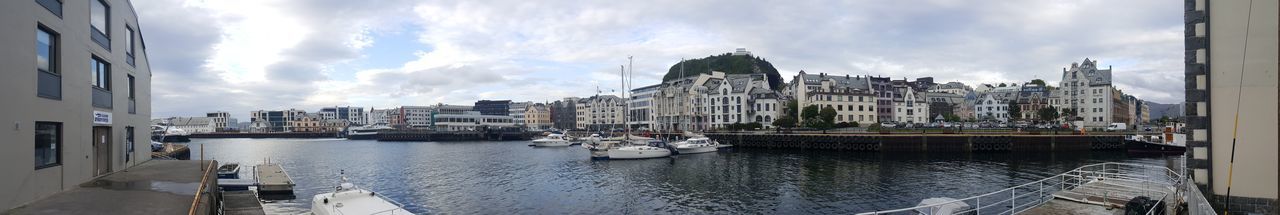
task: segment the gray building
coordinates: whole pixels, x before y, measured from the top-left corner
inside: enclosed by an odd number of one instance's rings
[[[344,107],[326,107],[321,109],[318,113],[321,119],[330,120],[346,120],[352,125],[363,125],[368,124],[366,115],[364,109],[361,107],[353,107],[348,106]]]
[[[0,79],[5,92],[0,96],[5,102],[5,111],[0,112],[0,121],[8,123],[0,137],[7,144],[0,144],[0,157],[6,158],[0,165],[4,172],[0,177],[0,211],[7,210],[62,191],[73,189],[97,176],[121,170],[148,160],[151,105],[151,73],[138,22],[130,2],[126,0],[39,0],[35,1],[0,1],[0,25],[5,29],[0,36],[0,65],[4,65],[6,77]]]
[[[553,127],[557,129],[566,130],[575,129],[577,124],[576,105],[579,98],[573,97],[568,97],[560,101],[556,101],[551,104],[551,111]]]

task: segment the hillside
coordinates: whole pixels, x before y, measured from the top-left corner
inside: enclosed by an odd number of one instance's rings
[[[736,56],[729,53],[710,56],[698,59],[692,59],[673,65],[669,70],[667,74],[663,76],[663,81],[673,80],[681,77],[681,67],[683,63],[683,73],[685,77],[700,74],[709,74],[713,71],[720,71],[726,74],[749,74],[758,72],[766,74],[770,85],[775,89],[779,89],[782,84],[782,78],[775,67],[767,61],[761,58],[750,55],[740,55]]]

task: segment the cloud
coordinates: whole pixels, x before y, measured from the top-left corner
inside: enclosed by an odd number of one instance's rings
[[[1181,101],[1181,84],[1182,5],[1152,0],[1117,1],[961,1],[939,0],[889,1],[680,1],[668,0],[637,2],[525,1],[306,1],[302,0],[190,2],[164,1],[138,2],[157,76],[156,116],[193,115],[214,109],[228,110],[238,115],[256,109],[294,107],[313,110],[321,106],[346,105],[383,107],[442,103],[467,104],[479,99],[502,99],[542,101],[595,94],[597,86],[605,93],[618,90],[618,68],[634,55],[635,86],[655,85],[670,66],[683,58],[705,57],[743,47],[772,62],[788,79],[800,70],[837,74],[890,76],[896,79],[930,76],[941,82],[960,81],[968,84],[1027,81],[1037,77],[1055,83],[1063,67],[1087,58],[1099,60],[1103,66],[1114,65],[1116,85],[1138,97],[1164,103]],[[360,66],[370,59],[369,47],[404,44],[381,36],[386,32],[415,34],[412,60],[374,67]],[[171,73],[178,80],[199,80],[200,85],[160,83]]]

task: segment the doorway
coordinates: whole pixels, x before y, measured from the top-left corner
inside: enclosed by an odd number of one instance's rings
[[[103,126],[95,126],[93,129],[92,140],[93,144],[94,166],[94,176],[98,176],[112,172],[112,163],[111,157],[112,153],[111,140],[111,127]]]

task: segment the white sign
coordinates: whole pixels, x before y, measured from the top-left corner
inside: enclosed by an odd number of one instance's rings
[[[108,112],[100,111],[93,111],[93,120],[94,124],[111,124],[111,119],[112,113]]]

